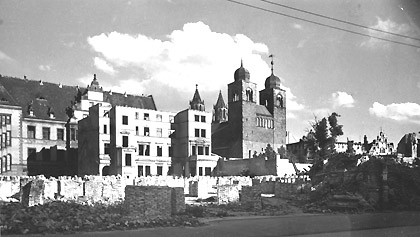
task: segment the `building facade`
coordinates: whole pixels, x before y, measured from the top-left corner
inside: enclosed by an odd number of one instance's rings
[[[214,109],[214,118],[212,126],[212,137],[213,153],[230,158],[252,158],[255,154],[263,153],[269,143],[276,152],[282,147],[286,147],[286,95],[285,90],[281,89],[281,82],[278,76],[275,77],[273,67],[271,75],[265,80],[265,89],[259,92],[259,99],[257,95],[257,85],[250,80],[250,73],[243,66],[241,61],[241,66],[234,72],[234,81],[228,85],[228,105],[226,106],[220,93]]]
[[[211,136],[211,129],[212,113],[205,111],[205,107],[204,102],[201,98],[197,88],[196,89],[193,98],[190,102],[189,108],[176,114],[174,121],[173,128],[175,132],[172,136],[172,143],[174,147],[174,154],[173,158],[174,174],[186,176],[196,176],[211,175],[218,161],[219,157],[211,154],[212,149]]]

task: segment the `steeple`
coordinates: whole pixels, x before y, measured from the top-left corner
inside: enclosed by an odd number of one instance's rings
[[[196,89],[193,98],[190,102],[190,109],[194,110],[205,111],[205,108],[204,101],[202,100],[198,91],[198,86],[196,83]]]
[[[228,121],[228,110],[223,98],[221,91],[219,91],[219,95],[216,104],[214,105],[213,118],[213,122],[215,122],[219,123]]]
[[[102,92],[102,87],[100,87],[98,80],[97,82],[96,74],[94,74],[94,77],[90,85],[91,86],[88,86],[89,91],[93,91]]]
[[[244,80],[245,81],[249,82],[250,78],[250,74],[248,70],[243,67],[243,62],[241,58],[241,64],[240,68],[237,69],[234,74],[234,81]]]
[[[271,75],[266,79],[265,83],[265,87],[266,89],[275,88],[280,88],[281,82],[280,78],[274,75],[274,63],[273,61],[274,55],[271,54],[269,57],[271,58]]]

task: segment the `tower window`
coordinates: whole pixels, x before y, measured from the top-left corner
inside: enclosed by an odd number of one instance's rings
[[[248,88],[247,90],[246,88],[246,97],[247,101],[251,101],[252,103],[253,99],[253,93],[252,89]]]

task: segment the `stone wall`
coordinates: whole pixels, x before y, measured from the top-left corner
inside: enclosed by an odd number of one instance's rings
[[[147,217],[151,218],[156,217],[165,217],[170,216],[172,211],[171,194],[171,188],[163,186],[141,186],[127,185],[125,188],[125,196],[124,205],[128,215],[133,216]]]

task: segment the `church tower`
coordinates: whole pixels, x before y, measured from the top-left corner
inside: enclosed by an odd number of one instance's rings
[[[265,81],[265,89],[260,91],[260,104],[266,107],[269,112],[273,115],[274,127],[275,131],[273,136],[276,144],[286,145],[286,94],[285,90],[281,89],[281,82],[280,78],[274,75],[274,64],[272,58],[271,64],[271,74]],[[273,56],[269,57],[273,58]]]
[[[228,120],[228,110],[227,106],[224,101],[221,91],[219,91],[219,95],[216,103],[213,108],[214,109],[213,114],[213,122],[216,123],[220,123],[227,122]]]
[[[234,81],[228,85],[228,104],[229,124],[232,133],[239,142],[231,147],[231,152],[230,150],[231,157],[249,157],[249,153],[244,151],[244,142],[242,142],[248,138],[248,127],[254,125],[255,109],[257,92],[256,88],[257,88],[256,84],[250,81],[250,74],[248,70],[243,67],[243,63],[241,59],[241,66],[234,72]]]
[[[196,89],[193,98],[190,102],[190,109],[195,110],[201,111],[205,111],[205,107],[204,100],[202,100],[198,91],[198,86],[196,83]]]

